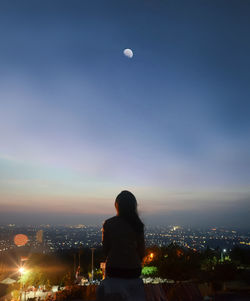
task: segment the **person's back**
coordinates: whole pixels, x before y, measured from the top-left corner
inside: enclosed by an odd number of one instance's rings
[[[116,216],[107,220],[104,224],[103,229],[105,238],[103,242],[104,251],[106,256],[106,268],[129,269],[135,269],[140,270],[141,266],[141,262],[144,255],[144,236],[143,232],[139,234],[135,232],[131,226],[126,220],[118,216]]]
[[[105,221],[103,228],[103,247],[106,258],[106,275],[109,277],[134,278],[139,277],[141,273],[141,263],[144,256],[145,247],[144,238],[144,230],[143,225],[137,214],[137,205],[136,200],[133,194],[127,191],[122,191],[117,198],[115,204],[117,211],[117,215]]]

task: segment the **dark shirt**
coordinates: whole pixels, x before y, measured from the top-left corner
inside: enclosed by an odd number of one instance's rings
[[[118,271],[121,269],[130,270],[136,270],[141,269],[141,263],[144,256],[145,250],[144,233],[136,233],[130,224],[124,219],[118,216],[115,216],[107,220],[106,220],[103,226],[103,247],[106,258],[106,267],[108,271],[111,268]]]

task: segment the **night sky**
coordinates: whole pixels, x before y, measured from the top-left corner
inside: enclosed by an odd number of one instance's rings
[[[97,223],[114,214],[114,199],[121,190],[127,189],[134,193],[139,203],[139,211],[145,223],[164,224],[224,225],[234,227],[250,227],[249,215],[250,211],[250,1],[244,0],[180,0],[125,0],[90,0],[43,0],[9,1],[0,1],[0,223]],[[135,54],[131,59],[123,55],[124,48],[131,48]]]

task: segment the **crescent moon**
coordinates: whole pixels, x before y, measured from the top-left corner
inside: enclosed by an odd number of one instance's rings
[[[125,48],[123,52],[125,56],[131,59],[133,56],[133,51],[131,49],[127,48],[126,50]]]

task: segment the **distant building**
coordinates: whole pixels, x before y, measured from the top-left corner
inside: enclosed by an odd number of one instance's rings
[[[37,241],[40,243],[44,242],[43,241],[43,230],[39,230],[38,232],[37,230],[36,237]]]

